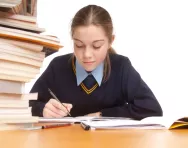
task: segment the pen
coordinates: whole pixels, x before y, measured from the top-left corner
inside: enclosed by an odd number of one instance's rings
[[[87,131],[90,129],[90,126],[85,124],[82,122],[80,124],[83,129]]]
[[[66,106],[62,103],[60,101],[50,89],[48,87],[48,90],[53,97],[55,99],[59,102],[65,107],[67,111],[69,116],[71,116],[71,115]]]
[[[68,123],[64,123],[66,124],[58,124],[46,125],[42,126],[42,129],[54,128],[61,127],[70,126],[72,124]]]

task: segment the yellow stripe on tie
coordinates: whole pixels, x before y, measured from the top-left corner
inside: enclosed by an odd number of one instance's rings
[[[83,83],[81,83],[81,86],[84,91],[88,94],[92,93],[96,88],[97,88],[98,84],[95,84],[91,89],[87,89]]]

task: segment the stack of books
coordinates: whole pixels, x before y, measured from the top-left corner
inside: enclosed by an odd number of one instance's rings
[[[0,2],[0,6],[1,10],[6,11],[10,13],[25,15],[30,16],[36,16],[37,14],[37,0],[1,0]]]
[[[29,106],[29,100],[36,100],[39,94],[35,93],[25,94],[24,89],[25,83],[29,82],[33,79],[39,74],[44,58],[50,54],[59,50],[62,46],[58,38],[54,36],[41,35],[43,34],[40,34],[46,30],[38,27],[37,24],[36,17],[31,14],[37,14],[33,12],[36,8],[32,7],[32,11],[29,15],[27,10],[21,9],[25,4],[26,0],[18,0],[14,1],[5,0],[1,0],[0,5],[0,129],[13,129],[27,126],[31,123],[37,122],[38,118],[36,117],[32,117],[31,110]],[[15,11],[16,9],[16,13],[9,13]],[[3,9],[6,7],[8,9]],[[33,3],[35,2],[31,0]]]

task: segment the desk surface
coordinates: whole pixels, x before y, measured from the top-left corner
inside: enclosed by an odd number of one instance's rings
[[[177,148],[179,147],[184,148],[188,148],[188,130],[130,130],[103,130],[89,131],[85,131],[78,125],[71,125],[73,126],[55,128],[51,129],[45,129],[29,131],[0,131],[0,147],[3,148],[18,148],[16,147],[23,148],[57,148],[61,147],[66,148],[79,148],[88,147],[92,148],[115,147],[120,148],[118,147],[124,148],[122,147],[131,148],[135,148],[139,147],[146,148],[152,147],[153,148]]]

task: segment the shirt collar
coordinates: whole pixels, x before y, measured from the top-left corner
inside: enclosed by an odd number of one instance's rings
[[[77,85],[80,85],[80,82],[81,84],[83,80],[89,75],[85,70],[78,62],[76,59],[76,71]],[[103,62],[97,66],[91,73],[94,77],[100,87],[102,81],[103,75],[103,70],[104,64]]]

